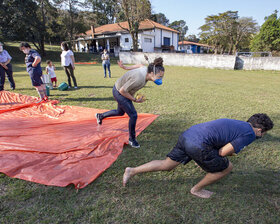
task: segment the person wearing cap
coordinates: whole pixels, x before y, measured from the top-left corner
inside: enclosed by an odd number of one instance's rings
[[[0,91],[4,90],[5,77],[5,73],[10,83],[10,86],[13,91],[15,88],[15,83],[13,77],[13,72],[11,63],[10,63],[12,58],[7,51],[3,49],[3,45],[0,41]]]

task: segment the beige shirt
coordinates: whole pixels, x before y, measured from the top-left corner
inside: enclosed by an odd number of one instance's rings
[[[133,96],[137,91],[145,86],[147,82],[146,79],[147,71],[147,67],[145,66],[139,68],[131,70],[127,72],[120,78],[116,81],[115,85],[117,90],[120,91],[121,88],[123,87],[124,90],[129,93]]]

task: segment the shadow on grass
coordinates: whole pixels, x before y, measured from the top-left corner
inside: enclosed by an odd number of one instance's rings
[[[97,98],[91,97],[93,98],[65,98],[65,101],[114,101],[116,100],[112,97],[102,98]]]
[[[78,87],[79,89],[86,88],[92,88],[96,89],[103,88],[111,88],[112,90],[113,86],[80,86]]]

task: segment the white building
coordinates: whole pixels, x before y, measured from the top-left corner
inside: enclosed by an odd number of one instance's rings
[[[105,25],[95,28],[92,25],[91,30],[86,31],[86,34],[80,34],[79,36],[75,41],[75,46],[77,51],[97,52],[105,48],[110,52],[118,55],[119,51],[129,51],[133,49],[131,34],[127,31],[128,27],[128,22],[120,22],[122,23],[109,24]],[[145,52],[163,52],[174,51],[178,50],[178,42],[179,32],[175,30],[155,22],[151,20],[146,19],[140,23],[138,37],[139,50]]]

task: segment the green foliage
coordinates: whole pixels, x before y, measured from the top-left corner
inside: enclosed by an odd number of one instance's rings
[[[122,10],[126,19],[127,22],[128,20],[129,29],[125,29],[130,32],[132,38],[133,44],[133,51],[138,51],[138,34],[139,30],[140,22],[151,17],[151,4],[149,0],[120,0]]]
[[[266,16],[266,20],[260,29],[260,32],[256,35],[255,36],[251,42],[250,49],[253,51],[272,51],[270,52],[276,51],[280,52],[280,17],[277,16],[278,11],[275,11],[274,13],[267,17]]]
[[[200,27],[201,31],[200,35],[201,41],[215,47],[215,53],[225,53],[234,54],[237,50],[245,49],[249,47],[249,42],[252,38],[252,35],[256,33],[258,29],[257,24],[252,18],[246,17],[239,18],[237,11],[229,11],[215,15],[209,16],[205,18],[205,24]]]
[[[167,17],[162,13],[158,13],[156,14],[152,14],[151,17],[152,20],[165,26],[169,26],[169,19],[167,19]]]
[[[185,21],[183,20],[177,20],[179,21],[174,21],[168,26],[171,28],[176,30],[180,32],[179,37],[179,41],[180,41],[184,40],[184,36],[185,36],[188,30],[188,26],[187,26]]]

